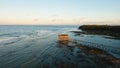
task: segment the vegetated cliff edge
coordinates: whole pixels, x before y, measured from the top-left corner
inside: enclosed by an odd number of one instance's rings
[[[100,34],[112,36],[116,37],[120,37],[120,26],[116,26],[104,25],[83,25],[78,28],[79,29],[83,30],[81,31],[86,31],[87,34]]]
[[[109,31],[116,32],[120,32],[120,26],[116,26],[104,25],[83,25],[78,28],[84,31],[90,30],[91,31]]]

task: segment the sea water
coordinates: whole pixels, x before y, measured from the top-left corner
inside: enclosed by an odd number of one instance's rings
[[[79,26],[73,25],[74,26],[68,25],[70,26],[66,25],[1,25],[0,28],[0,68],[19,68],[24,67],[28,68],[49,67],[53,68],[62,67],[72,67],[70,66],[77,67],[83,67],[87,65],[88,66],[93,66],[97,67],[97,64],[87,58],[84,53],[79,53],[80,51],[83,52],[76,46],[71,46],[73,47],[67,46],[59,46],[58,39],[58,35],[61,34],[68,34],[71,40],[81,40],[86,42],[90,42],[98,44],[102,44],[109,49],[113,47],[115,48],[113,49],[120,49],[120,40],[118,39],[108,39],[103,36],[99,35],[87,35],[83,34],[82,36],[77,36],[73,33],[71,31],[79,30],[78,29]],[[120,53],[118,53],[119,51],[115,53],[114,52],[109,54],[111,54],[115,57],[119,59],[120,59]],[[83,56],[82,59],[78,57],[79,55],[79,54]],[[84,42],[79,43],[82,44],[84,44]],[[108,66],[109,68],[109,65]]]

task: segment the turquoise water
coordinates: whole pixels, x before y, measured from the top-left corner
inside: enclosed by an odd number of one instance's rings
[[[58,35],[63,33],[67,33],[71,39],[72,40],[82,40],[77,42],[79,43],[77,44],[82,44],[87,46],[83,48],[87,48],[89,51],[89,49],[86,43],[87,42],[90,42],[98,44],[98,45],[101,44],[105,45],[101,47],[105,47],[109,50],[106,50],[108,54],[110,54],[117,60],[119,60],[120,58],[120,51],[119,53],[120,45],[120,40],[118,39],[108,39],[103,37],[105,36],[97,35],[83,35],[77,36],[73,33],[69,31],[75,31],[80,26],[51,26],[47,25],[42,26],[28,25],[30,26],[23,25],[19,26],[15,25],[7,26],[9,25],[3,25],[5,26],[0,26],[0,68],[40,68],[57,68],[61,67],[64,68],[69,67],[67,68],[74,67],[78,68],[81,67],[99,67],[113,67],[115,66],[119,68],[119,65],[115,65],[111,66],[111,65],[104,61],[102,61],[102,62],[107,65],[103,65],[103,66],[98,64],[94,61],[90,59],[90,57],[95,56],[85,52],[87,52],[87,50],[85,51],[81,49],[80,50],[80,46],[76,46],[72,44],[68,44],[61,46],[59,42],[58,44],[57,38],[58,40]],[[118,51],[115,51],[116,49]],[[84,41],[86,42],[82,42],[83,41]],[[93,46],[92,44],[91,46]],[[113,49],[111,49],[112,47]],[[115,50],[113,51],[111,50]],[[106,56],[106,53],[105,54]]]

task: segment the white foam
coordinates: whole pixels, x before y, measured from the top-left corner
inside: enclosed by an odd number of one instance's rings
[[[14,37],[2,37],[4,38],[0,38],[0,43],[6,41],[16,38]]]
[[[21,39],[22,38],[16,37],[3,37],[5,38],[1,38],[0,41],[0,45],[10,44],[15,42]]]

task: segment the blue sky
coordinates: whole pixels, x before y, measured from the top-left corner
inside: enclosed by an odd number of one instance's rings
[[[0,24],[43,24],[47,25],[52,24],[52,25],[61,24],[65,25],[68,24],[76,24],[74,25],[81,24],[107,24],[120,25],[120,0],[0,0]]]

